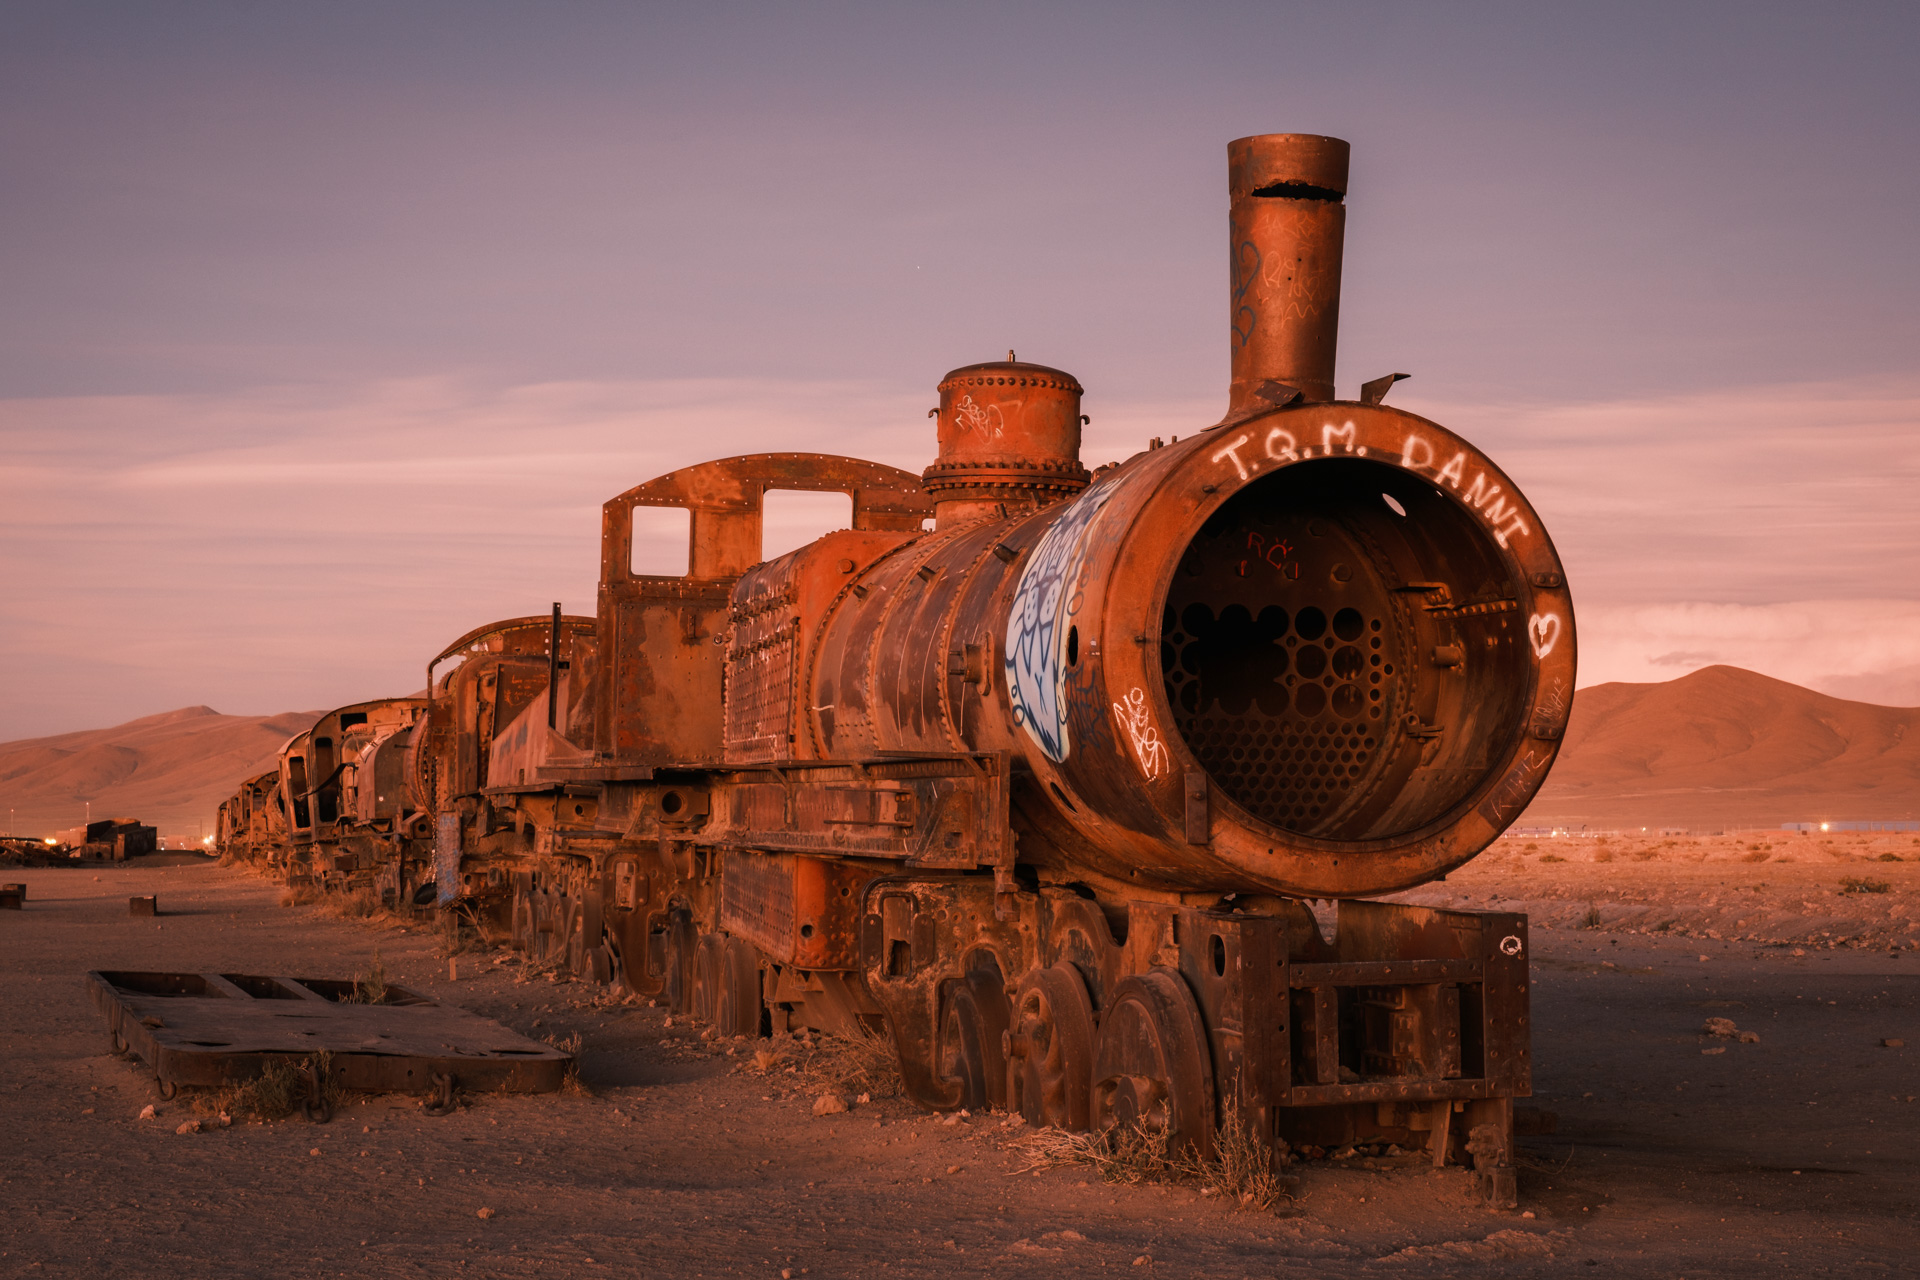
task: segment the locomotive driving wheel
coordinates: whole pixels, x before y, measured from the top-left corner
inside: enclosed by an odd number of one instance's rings
[[[1094,1040],[1092,1008],[1082,976],[1071,964],[1064,962],[1028,973],[1020,983],[1003,1047],[1007,1060],[1006,1105],[1032,1124],[1083,1130],[1090,1126],[1089,1086]]]
[[[648,939],[649,965],[658,976],[659,988],[671,1013],[678,1015],[692,1012],[693,979],[698,945],[698,935],[689,912],[683,908],[671,908],[650,922]]]
[[[764,1013],[758,952],[743,939],[729,936],[718,940],[716,984],[713,990],[713,1008],[712,1021],[717,1033],[722,1035],[760,1037]]]
[[[587,941],[583,924],[585,913],[580,898],[568,891],[561,895],[554,941],[554,955],[566,971],[583,977],[590,972],[587,961]]]
[[[710,1025],[714,1023],[718,1005],[717,994],[722,982],[725,963],[723,938],[710,933],[699,936],[694,953],[693,977],[691,997],[691,1013],[696,1020]]]
[[[511,945],[530,958],[536,958],[540,938],[531,888],[524,875],[514,877],[511,917]]]
[[[1008,1074],[1006,1052],[1009,1012],[1003,979],[996,966],[975,968],[952,986],[941,1023],[939,1041],[939,1076],[959,1089],[955,1105],[970,1110],[1007,1108]]]
[[[1101,1026],[1092,1075],[1092,1116],[1094,1126],[1101,1129],[1130,1124],[1165,1134],[1170,1153],[1192,1147],[1205,1156],[1213,1150],[1214,1104],[1210,1056],[1198,1008],[1184,980],[1167,969],[1155,969],[1147,974],[1128,977],[1117,985]]]

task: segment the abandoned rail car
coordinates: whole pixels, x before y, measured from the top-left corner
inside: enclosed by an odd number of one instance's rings
[[[265,865],[285,843],[285,814],[277,798],[281,772],[277,768],[243,780],[234,795],[220,805],[216,814],[214,852],[223,858],[253,864]]]
[[[427,704],[422,699],[390,698],[355,703],[326,713],[282,748],[277,793],[285,834],[280,863],[287,884],[341,892],[383,889],[389,902],[398,900],[392,870],[403,860],[409,844],[421,840],[419,810],[407,781],[407,751],[413,730]]]
[[[427,665],[429,704],[414,739],[408,770],[410,786],[430,824],[430,856],[411,878],[402,899],[422,905],[458,903],[481,924],[504,931],[512,922],[514,875],[529,870],[542,846],[535,833],[568,824],[591,830],[593,817],[579,800],[580,813],[563,813],[559,804],[568,797],[534,775],[538,762],[552,759],[576,762],[591,759],[596,619],[562,615],[557,604],[552,615],[507,619],[472,630],[445,648]]]
[[[1512,1202],[1512,1100],[1530,1093],[1526,919],[1511,913],[1438,911],[1367,900],[1444,875],[1485,848],[1543,784],[1568,719],[1575,671],[1574,613],[1563,570],[1537,511],[1487,456],[1446,426],[1385,405],[1393,373],[1338,401],[1333,388],[1348,162],[1344,141],[1268,134],[1229,145],[1230,387],[1224,418],[1093,473],[1080,464],[1082,386],[1067,372],[1013,359],[957,368],[938,385],[936,458],[921,476],[844,457],[775,453],[691,466],[633,488],[605,504],[597,619],[547,622],[477,659],[474,681],[443,680],[416,746],[416,792],[435,818],[440,898],[509,929],[516,944],[747,1035],[800,1026],[890,1035],[912,1096],[931,1108],[998,1106],[1069,1128],[1139,1122],[1204,1150],[1229,1112],[1273,1144],[1392,1140],[1472,1163],[1493,1200]],[[846,493],[851,526],[772,559],[761,555],[764,495],[791,488]],[[634,573],[635,510],[687,511],[688,563],[682,575]]]

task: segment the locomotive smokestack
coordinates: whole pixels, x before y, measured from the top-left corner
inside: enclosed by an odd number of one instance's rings
[[[1232,373],[1228,421],[1300,398],[1307,402],[1332,401],[1349,155],[1348,142],[1318,135],[1274,134],[1242,138],[1229,143]]]

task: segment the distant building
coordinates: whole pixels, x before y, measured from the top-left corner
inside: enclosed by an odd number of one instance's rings
[[[60,842],[69,846],[83,859],[101,861],[123,861],[130,857],[155,853],[158,848],[157,829],[132,818],[110,818],[56,833]]]
[[[1920,820],[1905,820],[1901,821],[1836,821],[1813,823],[1786,823],[1781,826],[1782,830],[1804,833],[1859,832],[1920,832]]]

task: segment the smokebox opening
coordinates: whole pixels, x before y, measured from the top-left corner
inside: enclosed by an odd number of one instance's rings
[[[1471,512],[1395,467],[1355,458],[1297,463],[1249,485],[1216,511],[1182,554],[1163,608],[1161,654],[1165,689],[1178,731],[1222,792],[1255,819],[1283,831],[1334,840],[1384,839],[1408,834],[1447,816],[1475,792],[1523,729],[1529,671],[1519,591],[1486,527]]]

